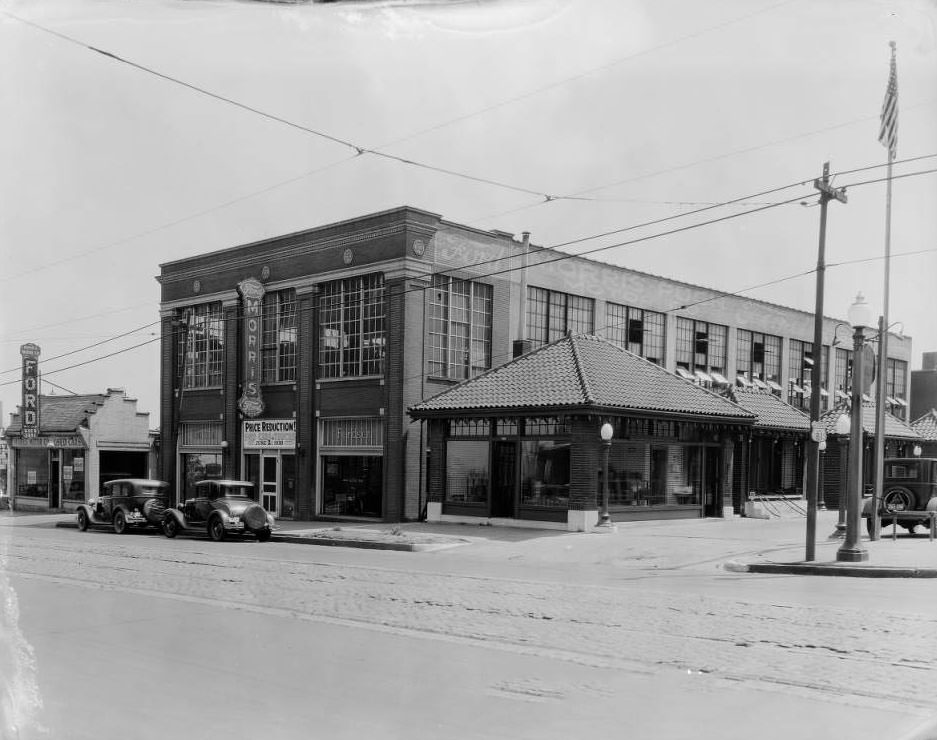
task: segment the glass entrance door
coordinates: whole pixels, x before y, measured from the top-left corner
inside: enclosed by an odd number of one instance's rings
[[[255,453],[245,455],[245,478],[253,483],[260,503],[268,512],[278,516],[280,515],[279,475],[280,471],[280,454]]]

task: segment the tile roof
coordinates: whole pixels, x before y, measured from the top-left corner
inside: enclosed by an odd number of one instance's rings
[[[756,415],[755,428],[765,428],[779,430],[796,431],[807,433],[810,429],[810,423],[808,414],[784,401],[769,391],[756,388],[748,388],[739,387],[729,390],[729,397],[738,404]]]
[[[905,422],[886,412],[884,416],[885,424],[885,437],[905,439],[919,439],[919,434]],[[828,434],[836,434],[835,428],[838,418],[844,414],[848,419],[850,412],[847,402],[842,402],[829,411],[822,415],[820,421],[826,429]],[[862,405],[862,424],[864,433],[868,435],[874,435],[876,426],[875,401],[865,401]]]
[[[518,409],[615,409],[670,413],[701,418],[712,418],[746,422],[754,421],[754,415],[730,400],[673,375],[665,369],[596,336],[581,334],[565,337],[455,386],[409,409],[411,415],[417,418],[443,415],[447,412]]]
[[[937,441],[937,410],[932,409],[911,423],[912,429],[925,441]]]
[[[90,394],[70,396],[39,396],[40,424],[40,433],[59,432],[73,432],[86,421],[89,415],[95,413],[98,407],[102,406],[107,396],[103,394]],[[7,434],[19,435],[22,429],[21,418],[19,414],[13,414],[10,425],[6,429]]]

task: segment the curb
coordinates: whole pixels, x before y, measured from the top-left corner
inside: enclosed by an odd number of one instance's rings
[[[279,534],[274,531],[269,542],[326,546],[345,547],[364,549],[405,551],[412,552],[425,552],[446,549],[468,544],[468,541],[436,543],[385,542],[368,540],[335,538]],[[76,521],[60,521],[53,524],[57,528],[78,529]]]
[[[855,566],[838,564],[778,563],[757,563],[749,564],[730,561],[723,564],[724,569],[731,572],[743,572],[773,574],[878,578],[937,578],[937,569],[928,568],[877,566]]]
[[[413,552],[426,552],[456,547],[470,543],[466,542],[438,543],[422,543],[388,542],[307,536],[281,535],[274,533],[270,541],[275,542],[338,547],[349,547],[362,549],[389,550]]]

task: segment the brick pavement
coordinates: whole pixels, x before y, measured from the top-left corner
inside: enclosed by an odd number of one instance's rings
[[[735,681],[755,681],[788,691],[819,692],[846,702],[904,707],[922,713],[934,707],[930,696],[918,688],[935,672],[935,616],[827,606],[794,608],[738,597],[649,590],[647,582],[574,583],[513,577],[504,568],[505,557],[548,558],[564,554],[590,564],[609,557],[619,563],[640,544],[647,531],[631,532],[631,542],[609,540],[609,535],[560,535],[550,538],[512,536],[499,539],[480,538],[467,547],[447,554],[449,561],[467,556],[480,565],[474,574],[411,569],[397,557],[389,566],[310,561],[315,550],[304,548],[293,560],[256,543],[243,543],[243,555],[202,540],[156,540],[144,547],[140,537],[94,539],[79,535],[54,538],[4,537],[1,567],[13,574],[211,602],[218,605],[279,613],[310,620],[335,620],[374,628],[404,630],[440,639],[483,641],[494,648],[522,650],[598,665],[622,665],[632,669],[698,672]],[[705,525],[685,530],[709,543],[719,535],[722,549],[751,550],[753,531],[706,529]],[[668,556],[658,558],[665,568],[705,561],[714,550],[695,546],[695,561],[685,549],[676,553],[671,542]],[[662,527],[658,541],[678,534],[676,529]]]

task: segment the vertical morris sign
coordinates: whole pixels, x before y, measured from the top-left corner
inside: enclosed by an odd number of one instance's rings
[[[261,389],[262,301],[265,291],[263,284],[255,278],[249,278],[238,283],[238,290],[242,297],[243,325],[242,394],[238,402],[238,407],[243,415],[249,418],[255,418],[264,412],[264,406]]]
[[[38,360],[40,353],[40,349],[36,344],[29,343],[21,346],[20,351],[23,359],[22,372],[22,430],[21,434],[23,439],[39,437],[39,387]]]

